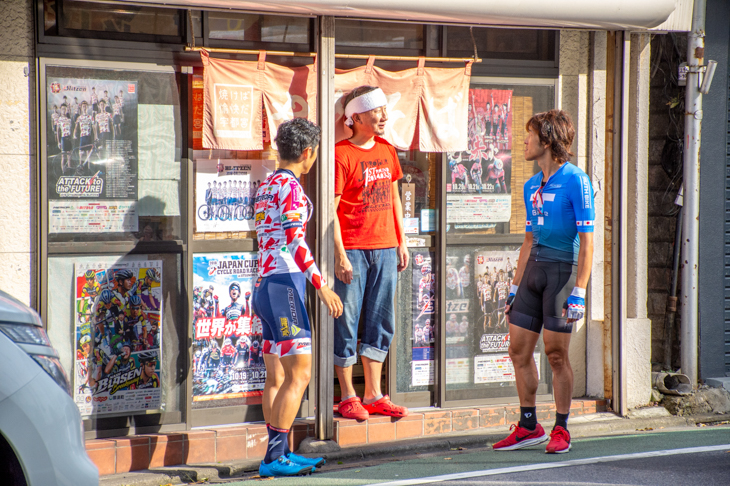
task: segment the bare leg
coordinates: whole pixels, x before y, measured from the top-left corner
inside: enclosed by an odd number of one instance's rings
[[[353,396],[357,394],[352,383],[352,366],[346,367],[340,367],[335,365],[335,370],[337,375],[341,390],[341,397]]]
[[[539,334],[511,324],[509,326],[510,339],[509,354],[515,370],[516,385],[521,407],[534,407],[536,400],[536,393],[538,385],[538,374],[533,355]]]
[[[571,337],[571,333],[562,333],[545,330],[543,337],[545,344],[545,351],[553,373],[553,390],[556,406],[556,412],[563,414],[567,414],[570,410],[573,388],[573,373],[569,358],[569,346]]]
[[[383,363],[371,359],[363,356],[362,358],[365,380],[365,390],[363,400],[370,400],[378,396],[382,393],[381,388],[381,383]]]
[[[303,394],[309,383],[311,375],[311,366],[312,358],[310,354],[304,354],[300,355],[293,355],[284,357],[279,360],[284,370],[284,382],[280,387],[273,401],[271,409],[271,414],[269,423],[274,427],[281,429],[290,429],[301,405],[301,401]]]
[[[266,370],[266,379],[264,388],[262,404],[263,412],[266,423],[270,423],[273,405],[275,399],[284,381],[285,377],[284,369],[281,364],[279,356],[271,354],[263,354]]]

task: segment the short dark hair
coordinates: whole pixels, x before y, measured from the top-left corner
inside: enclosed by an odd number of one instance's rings
[[[315,124],[304,118],[295,118],[281,124],[278,128],[276,139],[277,148],[282,161],[296,161],[307,148],[316,149],[320,142],[321,129]]]
[[[554,109],[547,112],[539,113],[532,116],[526,124],[526,131],[532,129],[539,137],[541,145],[547,144],[552,152],[553,158],[561,162],[568,161],[573,154],[569,151],[576,133],[572,122],[568,114],[561,110]]]

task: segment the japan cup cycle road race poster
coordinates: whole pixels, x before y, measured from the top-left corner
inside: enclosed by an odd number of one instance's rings
[[[275,170],[275,160],[210,159],[196,159],[195,189],[196,197],[196,232],[231,232],[255,230],[254,213],[254,203],[256,192],[261,183]]]
[[[469,89],[468,130],[469,139],[467,152],[448,152],[447,198],[448,222],[458,228],[471,229],[492,227],[496,223],[509,221],[511,213],[512,125],[512,113],[511,108],[512,90],[478,89]]]
[[[138,81],[48,77],[46,93],[46,160],[48,173],[49,233],[90,233],[138,231],[136,208],[138,191]]]
[[[413,331],[412,354],[412,386],[434,385],[434,347],[435,335],[434,328],[435,322],[434,315],[435,303],[433,262],[434,254],[426,251],[417,251],[412,254],[413,273],[412,277]]]
[[[74,398],[83,417],[162,409],[161,369],[162,331],[162,261],[133,261],[113,264],[75,264],[75,335]]]
[[[193,324],[194,330],[193,353],[193,401],[196,408],[212,407],[213,401],[225,399],[238,399],[239,404],[252,403],[251,396],[260,403],[266,376],[263,354],[262,326],[260,318],[253,313],[251,302],[253,287],[258,275],[258,253],[237,253],[233,254],[194,254]]]

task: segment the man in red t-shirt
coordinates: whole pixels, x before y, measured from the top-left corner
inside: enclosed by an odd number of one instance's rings
[[[360,86],[345,97],[346,124],[352,128],[354,136],[335,145],[335,206],[338,214],[335,220],[335,291],[343,302],[344,313],[335,320],[334,361],[341,389],[341,400],[337,411],[346,418],[366,419],[373,413],[402,417],[408,414],[407,408],[395,405],[381,391],[382,364],[385,359],[394,334],[394,299],[398,273],[408,266],[409,254],[406,246],[402,218],[402,209],[397,182],[403,175],[395,148],[382,138],[387,120],[387,99],[381,89],[368,86]],[[352,367],[357,361],[357,330],[364,303],[364,330],[359,351],[362,359],[365,378],[365,390],[362,403],[352,384]]]

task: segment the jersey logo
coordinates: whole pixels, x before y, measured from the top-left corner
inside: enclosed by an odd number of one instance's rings
[[[285,317],[281,317],[280,320],[280,330],[283,337],[288,337],[290,336],[290,332],[288,324],[288,319]]]
[[[294,325],[291,326],[292,335],[295,336],[302,330],[298,327],[299,326]]]

